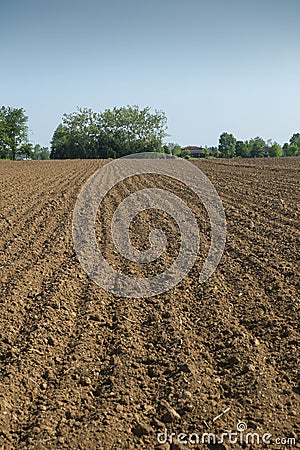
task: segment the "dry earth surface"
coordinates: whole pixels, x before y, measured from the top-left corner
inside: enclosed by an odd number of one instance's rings
[[[169,237],[167,252],[149,267],[127,262],[114,249],[109,230],[110,219],[118,203],[130,193],[142,187],[159,187],[173,191],[185,201],[197,216],[201,239],[201,253],[192,271],[176,287],[164,294],[142,299],[121,298],[108,293],[89,279],[80,265],[74,251],[72,237],[72,215],[76,199],[86,180],[106,162],[93,160],[0,162],[0,259],[0,449],[161,449],[300,448],[299,305],[299,273],[300,157],[256,160],[206,160],[195,162],[214,184],[223,202],[227,218],[227,243],[220,265],[208,281],[200,286],[198,278],[210,241],[210,227],[206,212],[187,188],[164,177],[140,176],[125,181],[113,189],[100,207],[97,219],[98,244],[110,263],[123,272],[140,276],[163,271],[178,253],[179,237],[177,224],[164,214],[153,210],[139,215],[131,226],[132,240],[138,248],[147,248],[147,238],[153,226],[161,226]],[[216,433],[219,438],[222,432],[236,430],[238,422],[246,422],[249,432],[272,434],[272,444],[225,443],[216,445],[196,444],[186,446],[177,441],[159,445],[157,435],[167,429],[169,433]],[[274,442],[275,438],[295,439],[290,446]]]

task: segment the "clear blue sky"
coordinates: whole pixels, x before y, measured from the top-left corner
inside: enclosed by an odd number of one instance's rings
[[[20,0],[0,1],[0,41],[1,45],[0,104],[16,107],[23,107],[30,119],[30,140],[47,146],[63,114],[75,111],[77,106],[84,106],[99,111],[116,106],[137,104],[141,107],[148,106],[165,111],[168,118],[169,142],[177,142],[182,145],[217,145],[219,134],[226,130],[241,140],[260,135],[266,139],[273,138],[281,144],[289,139],[293,132],[300,132],[300,0],[153,0],[146,2],[139,0],[71,0]]]

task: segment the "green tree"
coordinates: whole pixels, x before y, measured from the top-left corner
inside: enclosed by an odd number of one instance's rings
[[[28,143],[24,143],[19,149],[19,154],[26,158],[33,159],[33,147],[31,143],[27,142]]]
[[[204,152],[205,158],[210,158],[208,157],[212,155],[211,150],[211,149],[206,146],[205,145]]]
[[[283,154],[283,150],[282,148],[277,142],[273,142],[271,146],[269,146],[269,156],[272,157],[281,157]]]
[[[51,143],[51,149],[50,158],[55,159],[97,158],[102,158],[109,157],[114,154],[111,145],[111,139],[99,125],[99,113],[94,113],[91,109],[83,108],[79,108],[78,111],[70,114],[63,114],[62,123],[59,124],[54,132]]]
[[[296,143],[291,144],[285,143],[283,146],[283,152],[285,156],[296,156],[300,155],[300,150]]]
[[[290,141],[290,145],[296,145],[299,149],[300,151],[300,133],[294,133],[291,138]]]
[[[61,123],[54,132],[51,144],[51,158],[96,158],[119,157],[132,153],[154,151],[163,151],[162,145],[162,141],[166,134],[166,117],[164,113],[160,111],[150,112],[150,106],[140,110],[137,105],[118,108],[116,106],[113,110],[107,109],[101,113],[95,113],[91,109],[81,108],[76,112],[64,115]]]
[[[9,158],[10,154],[9,153],[9,147],[8,142],[9,140],[7,134],[6,125],[5,121],[0,119],[0,158]]]
[[[174,144],[172,151],[172,154],[176,156],[180,156],[182,154],[182,150],[180,145],[178,144]]]
[[[244,158],[248,158],[250,155],[250,151],[249,147],[246,142],[240,141],[240,140],[236,142],[236,156],[238,156]]]
[[[219,150],[221,154],[221,157],[230,158],[235,156],[236,152],[236,138],[231,134],[225,132],[220,135],[219,142]]]
[[[48,147],[42,147],[38,144],[37,144],[33,147],[32,154],[32,159],[37,160],[48,160],[50,157],[50,153]]]
[[[164,144],[163,147],[163,152],[167,154],[171,154],[172,152],[171,148],[166,144]]]
[[[260,137],[256,137],[251,139],[247,143],[247,144],[249,147],[250,153],[250,157],[254,158],[259,157],[263,157],[265,152],[265,146],[266,144],[264,140]]]
[[[0,137],[1,155],[12,157],[13,161],[16,157],[17,153],[22,152],[22,148],[28,144],[28,124],[27,126],[28,119],[23,108],[15,108],[2,106],[0,109]]]
[[[167,120],[165,114],[161,111],[156,110],[153,115],[150,111],[150,106],[140,110],[138,105],[116,108],[112,110],[106,110],[100,114],[100,126],[112,140],[122,147],[119,152],[122,157],[122,148],[125,147],[124,154],[148,151],[162,151],[162,141],[166,134],[166,124]]]
[[[190,156],[190,150],[188,149],[184,149],[186,150],[181,150],[180,156],[183,158],[189,158]]]
[[[70,137],[70,133],[67,126],[60,123],[54,132],[51,143],[51,152],[50,157],[53,159],[67,159],[69,156]]]
[[[283,146],[283,149],[285,156],[296,156],[300,155],[300,133],[294,133],[290,139],[289,143],[285,143]]]
[[[98,114],[87,108],[79,108],[77,112],[63,115],[62,123],[58,125],[53,135],[51,146],[51,158],[71,159],[82,158],[98,158],[100,130],[97,123],[99,119]]]

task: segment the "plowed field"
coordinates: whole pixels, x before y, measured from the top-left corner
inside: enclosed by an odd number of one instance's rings
[[[227,221],[227,241],[221,264],[205,284],[198,284],[203,259],[202,255],[181,283],[167,293],[147,298],[121,298],[108,293],[87,277],[77,258],[72,241],[72,216],[76,199],[85,182],[105,161],[45,161],[0,162],[0,311],[0,449],[160,449],[300,448],[299,305],[299,276],[300,158],[274,158],[258,160],[203,160],[196,163],[214,184],[224,205]],[[97,235],[100,248],[113,265],[126,273],[145,276],[145,267],[134,263],[130,264],[115,252],[109,231],[109,222],[117,205],[127,194],[143,187],[159,187],[173,191],[193,209],[198,218],[202,253],[207,251],[210,241],[210,225],[205,210],[184,186],[163,178],[143,176],[126,180],[111,190],[100,209],[97,218]],[[178,250],[178,226],[164,214],[151,211],[139,215],[132,227],[132,240],[138,248],[147,248],[151,225],[160,223],[169,238],[166,256],[150,266],[150,272],[162,271]],[[201,443],[202,433],[216,433],[219,439],[222,433],[242,429],[241,422],[261,439],[266,432],[272,435],[270,444],[245,442],[216,444]],[[179,434],[184,432],[192,442],[185,446]],[[165,429],[172,444],[164,442]]]

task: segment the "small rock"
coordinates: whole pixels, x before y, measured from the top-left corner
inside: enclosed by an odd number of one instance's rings
[[[171,423],[175,421],[175,420],[179,420],[181,417],[175,409],[168,404],[168,402],[164,401],[162,401],[162,405],[165,407],[166,411],[162,418],[162,421],[165,423]]]
[[[152,425],[158,429],[163,429],[165,428],[165,424],[157,419],[155,416],[152,420]]]
[[[101,318],[99,314],[97,312],[96,314],[90,315],[90,320],[97,321],[95,322],[100,322],[101,320]]]
[[[184,407],[184,411],[188,412],[193,410],[194,408],[192,404],[190,403],[186,404]]]
[[[148,376],[151,378],[159,377],[161,373],[160,369],[156,367],[150,366],[148,369]]]
[[[240,363],[240,359],[239,357],[235,355],[228,359],[227,363],[226,361],[226,366],[230,367],[234,367],[234,366],[239,364]]]
[[[213,372],[212,368],[208,367],[205,368],[205,373],[210,376],[214,375],[213,374]]]
[[[182,395],[183,398],[186,399],[191,399],[192,397],[192,395],[190,391],[184,391]]]
[[[47,342],[50,346],[54,346],[55,344],[55,340],[53,339],[54,338],[50,336],[47,338]]]
[[[220,392],[217,391],[214,396],[213,399],[218,400],[219,402],[220,398]]]
[[[88,386],[92,384],[92,383],[91,379],[87,376],[81,376],[79,383],[83,386]]]
[[[142,422],[138,422],[136,426],[132,429],[132,431],[136,436],[140,437],[144,435],[147,435],[152,434],[153,430],[152,429],[150,426]]]
[[[252,364],[247,364],[249,365],[245,365],[242,370],[243,375],[244,374],[250,372],[255,372],[256,370],[254,365]]]
[[[72,418],[72,412],[69,410],[68,409],[65,413],[66,419],[68,420]]]
[[[182,372],[187,373],[191,373],[192,371],[190,365],[187,363],[180,365],[179,370]]]
[[[287,438],[292,438],[296,440],[297,442],[298,438],[298,434],[294,431],[292,431],[288,434]]]
[[[247,424],[248,428],[255,429],[258,427],[257,423],[253,421],[248,421]]]

